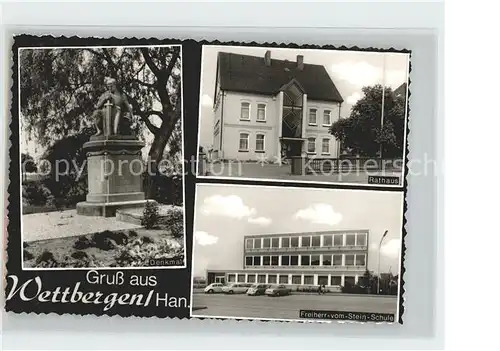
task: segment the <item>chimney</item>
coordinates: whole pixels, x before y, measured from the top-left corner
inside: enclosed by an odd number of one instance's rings
[[[304,66],[304,64],[303,59],[304,59],[303,55],[297,55],[297,69],[301,71],[303,70]]]
[[[267,50],[264,57],[264,61],[266,66],[271,66],[271,51],[269,50]]]

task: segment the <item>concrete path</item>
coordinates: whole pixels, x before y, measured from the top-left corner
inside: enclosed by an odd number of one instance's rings
[[[27,242],[50,239],[67,237],[85,235],[108,230],[112,231],[134,229],[140,228],[141,226],[129,223],[121,222],[114,217],[98,217],[77,215],[76,210],[59,211],[44,213],[28,214],[22,216],[22,239]]]

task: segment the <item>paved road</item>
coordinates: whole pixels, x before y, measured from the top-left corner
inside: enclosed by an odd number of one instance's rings
[[[209,294],[193,294],[192,306],[197,310],[193,310],[193,315],[198,316],[238,317],[259,318],[299,319],[299,310],[344,311],[354,312],[383,313],[387,313],[396,314],[398,301],[395,296],[388,297],[368,296],[346,296],[310,295],[293,295],[281,297],[256,296],[238,295]],[[197,309],[195,308],[206,307],[205,309]]]
[[[374,176],[386,176],[399,177],[401,182],[401,172],[388,170],[384,171],[346,171],[338,173],[331,172],[302,175],[290,175],[290,165],[281,166],[273,164],[268,165],[264,165],[257,163],[215,163],[207,165],[212,177],[238,177],[261,179],[289,180],[298,181],[307,181],[335,183],[357,183],[368,184],[368,179],[369,175]]]

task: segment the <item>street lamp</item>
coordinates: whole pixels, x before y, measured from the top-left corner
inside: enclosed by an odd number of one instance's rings
[[[380,292],[380,257],[381,247],[382,243],[388,232],[386,229],[380,241],[378,251],[378,264],[377,283],[377,294],[381,293]]]

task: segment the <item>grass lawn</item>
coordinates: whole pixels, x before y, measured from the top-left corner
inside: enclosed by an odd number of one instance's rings
[[[184,262],[184,237],[174,237],[167,226],[162,225],[154,229],[139,228],[135,230],[107,231],[86,235],[35,241],[24,244],[23,256],[24,260],[24,268],[61,268],[102,267],[129,267],[164,266],[168,265],[182,266]]]

